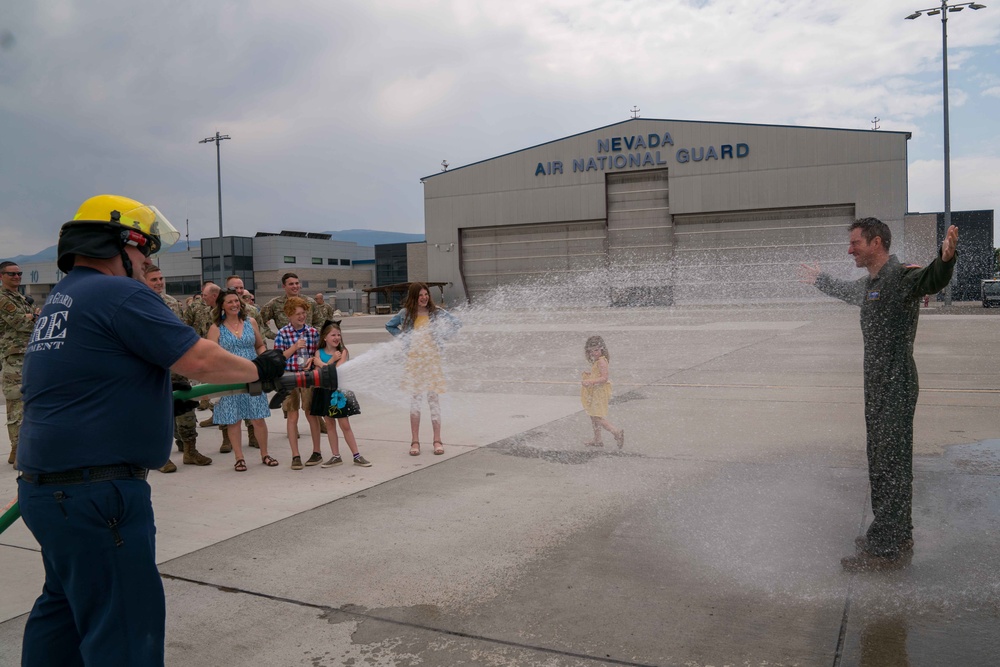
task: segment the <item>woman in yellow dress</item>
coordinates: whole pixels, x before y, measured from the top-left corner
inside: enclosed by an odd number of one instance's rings
[[[438,455],[445,453],[441,437],[441,415],[439,395],[445,393],[446,386],[442,363],[443,343],[460,328],[462,322],[435,304],[425,283],[411,283],[403,306],[397,314],[386,323],[386,329],[394,336],[402,335],[406,358],[401,388],[412,396],[410,414],[411,436],[410,456],[420,455],[419,430],[421,415],[422,397],[426,392],[433,430],[433,454]]]
[[[585,358],[592,364],[590,370],[582,373],[581,401],[586,412],[590,416],[594,434],[593,439],[584,443],[590,446],[603,447],[601,428],[605,429],[613,435],[619,450],[624,446],[624,429],[616,429],[607,419],[609,402],[611,395],[611,383],[609,379],[609,353],[606,345],[601,336],[592,336],[585,342]]]

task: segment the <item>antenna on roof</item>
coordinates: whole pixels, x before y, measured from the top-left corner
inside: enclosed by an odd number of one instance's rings
[[[449,166],[449,164],[446,160],[442,160],[441,165],[441,170],[442,172],[446,172]]]
[[[880,129],[880,127],[878,124],[881,119],[876,116],[870,122],[872,123],[873,127],[872,126],[872,131],[876,131]]]
[[[632,109],[630,110],[632,115],[633,120],[634,119],[638,118],[641,116],[639,115],[640,109],[636,106],[638,105],[633,105]]]

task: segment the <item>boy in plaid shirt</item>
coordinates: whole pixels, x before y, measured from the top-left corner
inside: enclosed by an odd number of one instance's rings
[[[319,418],[308,414],[312,396],[312,388],[294,388],[281,406],[287,415],[286,429],[292,453],[291,469],[300,471],[304,466],[313,466],[322,462]],[[296,372],[311,369],[312,359],[319,346],[319,333],[315,328],[306,324],[309,307],[308,302],[299,297],[288,297],[283,309],[285,314],[289,319],[289,324],[279,330],[275,339],[275,350],[281,351],[286,360],[286,371]],[[304,465],[299,454],[298,443],[298,417],[300,406],[305,409],[307,419],[313,444],[313,453]]]

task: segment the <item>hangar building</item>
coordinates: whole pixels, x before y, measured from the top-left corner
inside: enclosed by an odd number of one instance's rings
[[[452,283],[445,296],[450,302],[467,299],[473,302],[499,286],[558,282],[583,283],[596,275],[605,277],[597,298],[607,305],[650,305],[815,298],[815,292],[796,281],[796,268],[800,262],[817,263],[836,274],[851,266],[846,255],[846,226],[856,218],[874,216],[889,224],[893,234],[892,252],[906,259],[904,223],[907,204],[907,132],[895,132],[635,118],[423,178],[429,281]]]

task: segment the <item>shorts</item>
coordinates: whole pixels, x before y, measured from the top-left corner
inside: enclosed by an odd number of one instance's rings
[[[307,388],[295,387],[282,403],[282,410],[286,412],[298,411],[304,407],[307,411],[312,402],[312,388]]]

